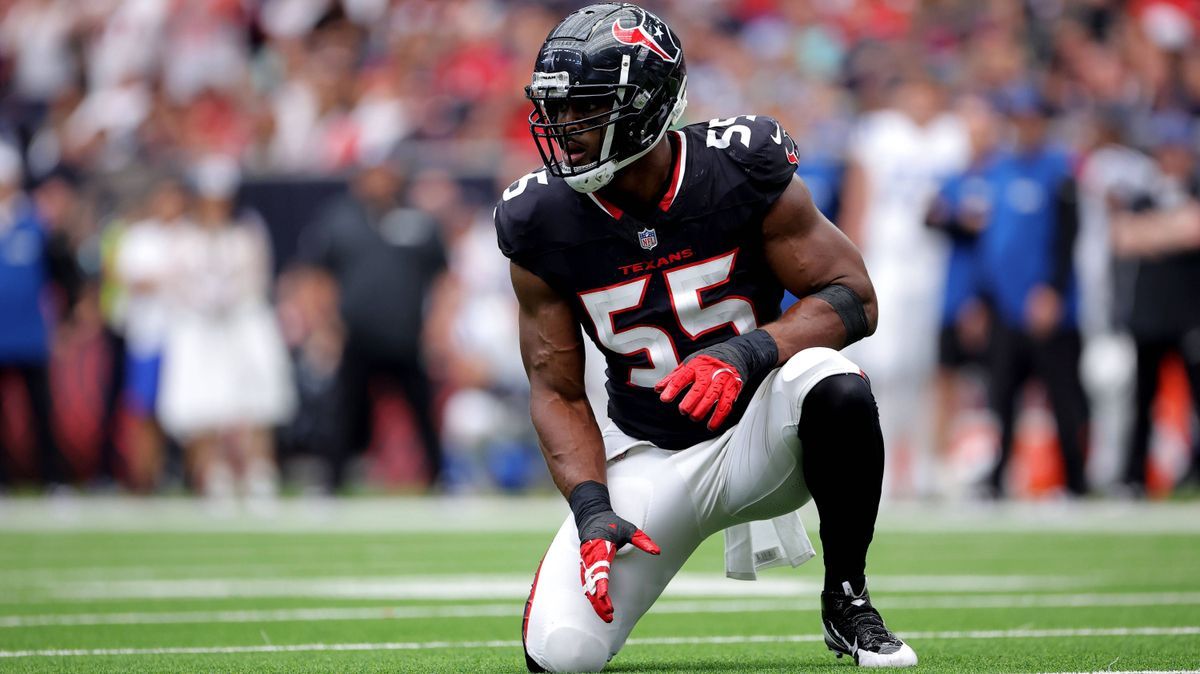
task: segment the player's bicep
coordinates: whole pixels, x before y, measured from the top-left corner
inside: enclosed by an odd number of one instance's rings
[[[837,216],[841,229],[851,241],[860,246],[865,245],[865,229],[864,220],[867,206],[868,178],[866,172],[858,161],[852,159],[847,165],[844,176],[840,211]]]
[[[510,275],[518,300],[518,321],[521,356],[534,393],[555,395],[568,399],[584,399],[584,352],[581,333],[568,304],[539,277],[513,262],[510,266]]]
[[[782,195],[772,206],[763,224],[765,252],[769,266],[783,286],[799,298],[833,284],[845,286],[856,293],[868,309],[869,316],[874,309],[875,293],[859,250],[844,233],[820,213],[814,204],[807,188],[799,178],[794,178]]]

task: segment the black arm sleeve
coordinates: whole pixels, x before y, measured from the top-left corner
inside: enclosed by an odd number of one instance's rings
[[[1075,179],[1067,179],[1060,187],[1056,195],[1056,229],[1052,262],[1052,275],[1050,281],[1051,286],[1061,294],[1065,293],[1071,278],[1074,262],[1074,247],[1079,225],[1077,187]]]

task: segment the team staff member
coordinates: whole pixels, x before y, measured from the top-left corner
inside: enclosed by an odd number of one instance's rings
[[[344,486],[347,462],[370,444],[372,427],[370,385],[379,378],[399,385],[413,413],[425,454],[429,487],[440,484],[443,455],[435,415],[433,388],[422,359],[420,337],[423,333],[427,308],[446,268],[446,256],[437,220],[425,212],[404,206],[401,197],[401,178],[396,167],[385,157],[368,157],[352,182],[350,193],[333,199],[319,213],[302,240],[302,262],[328,273],[338,286],[340,315],[347,335],[337,374],[338,418],[338,440],[331,447],[329,489],[334,492]]]
[[[50,332],[43,309],[49,291],[52,271],[64,265],[56,263],[47,231],[32,202],[20,189],[22,171],[19,153],[0,142],[0,327],[0,377],[12,372],[22,379],[30,403],[36,458],[41,480],[48,485],[61,484],[69,478],[53,430],[53,410],[48,371]],[[6,461],[9,457],[0,443],[0,486],[7,482]],[[4,402],[0,394],[0,408]]]
[[[1150,189],[1131,198],[1114,217],[1114,244],[1119,256],[1136,264],[1136,275],[1127,312],[1128,327],[1135,340],[1137,359],[1135,422],[1129,441],[1123,480],[1124,487],[1134,496],[1145,495],[1153,402],[1159,387],[1159,374],[1163,360],[1173,353],[1180,356],[1185,366],[1194,407],[1200,410],[1200,305],[1195,295],[1200,286],[1200,176],[1190,144],[1195,126],[1185,118],[1166,116],[1155,121],[1154,156],[1160,175]],[[1193,440],[1192,465],[1185,479],[1197,479],[1200,438]]]
[[[1073,275],[1073,252],[1078,216],[1071,166],[1068,156],[1050,145],[1046,138],[1047,112],[1033,91],[1023,91],[1010,97],[1004,105],[1015,126],[1016,146],[998,157],[985,173],[991,207],[979,243],[984,292],[994,301],[996,321],[992,336],[989,399],[1001,426],[1000,453],[984,487],[990,496],[1004,496],[1004,477],[1015,438],[1016,404],[1025,382],[1035,373],[1047,387],[1056,422],[1068,493],[1079,497],[1088,491],[1083,465],[1089,412],[1079,373],[1081,342],[1077,319],[1077,292]]]

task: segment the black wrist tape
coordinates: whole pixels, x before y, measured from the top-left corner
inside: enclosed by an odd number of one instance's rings
[[[776,367],[779,358],[778,345],[770,334],[759,328],[744,335],[740,335],[702,350],[690,357],[702,354],[713,356],[733,366],[745,381],[753,380],[759,375]]]
[[[738,336],[724,343],[741,351],[745,368],[745,374],[749,379],[753,379],[759,375],[774,368],[778,365],[779,355],[778,346],[772,335],[761,329],[757,329],[744,335]]]
[[[867,336],[868,332],[868,324],[863,303],[856,293],[844,286],[835,284],[826,287],[810,295],[828,303],[836,312],[844,325],[846,337],[844,347],[852,344]]]
[[[569,505],[574,515],[578,530],[582,529],[583,525],[589,518],[598,513],[612,510],[609,491],[606,485],[598,482],[589,480],[576,485],[572,490],[568,498]]]

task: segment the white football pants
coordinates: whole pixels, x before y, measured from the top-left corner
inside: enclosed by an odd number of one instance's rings
[[[534,578],[523,631],[526,654],[550,672],[599,671],[620,650],[640,617],[647,611],[698,545],[708,536],[738,523],[772,518],[797,510],[811,498],[802,474],[798,421],[805,396],[822,379],[839,374],[859,374],[861,369],[838,352],[824,347],[801,351],[771,373],[757,389],[741,421],[720,436],[680,451],[668,451],[629,437],[610,425],[604,434],[608,462],[607,479],[614,512],[645,531],[663,550],[655,557],[627,545],[618,552],[610,571],[610,593],[615,611],[614,621],[606,625],[595,613],[583,592],[580,577],[580,544],[573,516],[568,516],[550,546]]]

